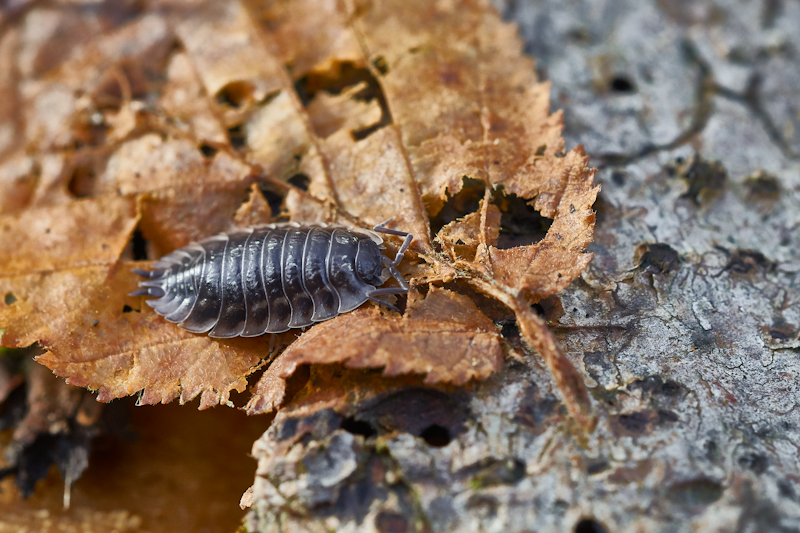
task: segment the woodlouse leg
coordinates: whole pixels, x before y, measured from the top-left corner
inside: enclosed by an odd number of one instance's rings
[[[400,313],[400,309],[395,306],[394,305],[379,299],[375,298],[369,297],[369,300],[397,312],[398,313]]]
[[[386,260],[384,263],[390,272],[392,276],[403,288],[405,293],[409,288],[407,281],[402,276],[397,269],[404,256],[404,254],[409,247],[413,239],[413,234],[397,230],[386,228],[386,224],[390,223],[394,218],[390,218],[372,229],[376,232],[404,237],[404,241],[398,250],[394,260],[390,261]]]
[[[369,300],[393,310],[400,313],[400,310],[395,306],[389,303],[374,297],[376,296],[392,294],[405,294],[408,290],[403,288],[388,287],[386,288],[382,288],[376,289],[368,294],[367,297]]]

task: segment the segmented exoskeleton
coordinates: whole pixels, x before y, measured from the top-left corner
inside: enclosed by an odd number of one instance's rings
[[[369,230],[356,230],[326,225],[304,226],[294,223],[268,225],[221,234],[176,250],[154,263],[152,271],[135,269],[135,273],[147,278],[132,295],[145,295],[157,298],[146,302],[159,314],[183,328],[196,333],[208,332],[211,337],[250,337],[308,326],[354,309],[369,299],[393,309],[395,307],[376,298],[382,295],[406,293],[409,285],[396,268],[414,237],[410,233],[385,228],[388,221]],[[381,254],[383,240],[378,232],[405,237],[393,261]],[[377,288],[391,277],[396,279],[400,287]]]

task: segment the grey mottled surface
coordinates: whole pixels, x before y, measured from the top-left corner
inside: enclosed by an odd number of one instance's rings
[[[552,105],[565,111],[567,145],[583,144],[601,170],[595,259],[579,281],[541,306],[560,342],[587,376],[599,415],[598,429],[584,441],[570,434],[549,377],[532,353],[474,389],[449,394],[413,389],[355,407],[350,420],[326,411],[298,420],[280,414],[255,449],[260,463],[249,527],[262,530],[562,532],[800,531],[800,231],[800,2],[791,0],[737,1],[642,0],[510,1],[497,3],[505,18],[517,21],[542,78],[553,81]],[[508,323],[503,333],[514,344],[516,331]]]

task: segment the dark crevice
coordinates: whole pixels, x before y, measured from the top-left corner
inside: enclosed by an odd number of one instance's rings
[[[627,76],[623,75],[617,75],[611,79],[609,84],[609,88],[612,92],[619,93],[631,94],[636,92],[636,88],[634,83]]]
[[[232,147],[236,150],[240,150],[246,147],[246,134],[245,129],[242,124],[230,127],[227,131],[229,140]]]
[[[419,436],[425,440],[430,446],[437,447],[443,447],[449,444],[452,439],[449,429],[438,424],[432,424],[423,430]]]
[[[341,428],[350,433],[356,435],[361,435],[367,438],[372,437],[377,435],[377,430],[368,422],[356,419],[352,417],[348,417],[343,420],[341,424]]]
[[[9,292],[7,293],[6,293],[4,297],[4,301],[5,305],[9,306],[13,304],[17,301],[17,299],[13,293]]]
[[[204,157],[210,159],[214,157],[218,152],[220,148],[204,143],[199,146],[199,149]]]
[[[273,218],[277,218],[281,215],[284,198],[285,195],[281,192],[277,190],[273,184],[267,182],[259,181],[258,186],[260,191],[264,197],[268,204]]]
[[[90,196],[93,192],[96,179],[96,174],[93,165],[88,161],[77,161],[73,169],[67,184],[67,189],[74,198],[84,198]]]
[[[286,388],[284,398],[284,405],[289,405],[292,400],[308,383],[310,379],[311,373],[309,365],[300,365],[294,373],[286,379]]]
[[[131,241],[133,260],[139,261],[140,260],[148,260],[147,245],[147,240],[143,236],[142,232],[138,229],[133,232]]]
[[[310,183],[310,179],[307,175],[300,173],[294,175],[288,179],[288,183],[304,191],[307,191]]]
[[[593,519],[589,518],[585,518],[577,523],[574,529],[575,533],[606,533],[608,532],[607,528],[597,521]]]

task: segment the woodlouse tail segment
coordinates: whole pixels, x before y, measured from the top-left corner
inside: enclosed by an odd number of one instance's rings
[[[166,271],[162,269],[150,271],[139,269],[131,269],[134,273],[147,279],[139,283],[140,289],[129,294],[129,296],[150,296],[156,298],[164,297],[166,293],[162,283],[162,276]]]
[[[386,225],[392,222],[393,218],[391,218],[373,228],[374,232],[404,237],[404,241],[398,250],[393,261],[385,257],[383,261],[384,265],[389,271],[391,275],[398,283],[402,287],[403,291],[394,293],[386,292],[381,293],[378,291],[387,290],[395,290],[393,289],[378,289],[370,294],[399,294],[407,292],[409,288],[408,282],[403,277],[400,273],[397,268],[403,258],[404,254],[409,247],[413,239],[413,235],[410,233],[387,228]]]

